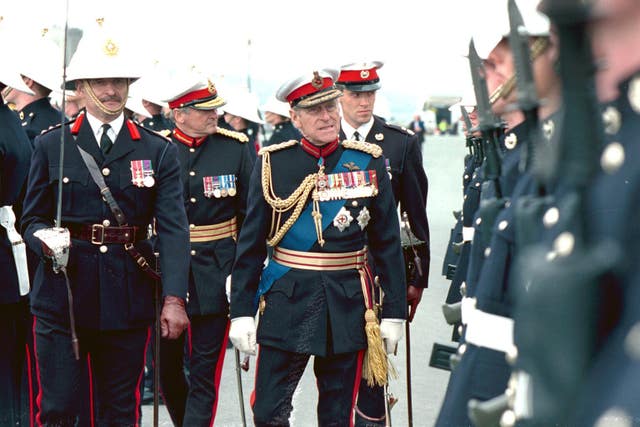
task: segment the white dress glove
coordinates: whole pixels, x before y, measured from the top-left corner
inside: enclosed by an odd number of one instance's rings
[[[229,337],[236,348],[243,353],[254,355],[256,354],[256,325],[253,317],[245,316],[231,319],[231,324],[229,333]]]
[[[397,348],[397,344],[403,336],[404,328],[403,329],[404,319],[382,319],[380,324],[380,328],[381,336],[383,340],[385,345],[385,349],[387,354],[395,353]]]

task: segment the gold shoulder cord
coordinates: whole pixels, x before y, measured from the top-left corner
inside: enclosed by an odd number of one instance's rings
[[[324,166],[321,166],[318,173],[307,175],[298,188],[286,199],[282,199],[275,195],[272,183],[270,159],[270,150],[264,150],[262,153],[262,183],[263,195],[268,204],[272,207],[272,214],[270,234],[271,237],[266,241],[268,245],[274,247],[280,242],[284,235],[298,219],[308,198],[310,193],[315,189],[317,179],[319,175],[323,174]],[[314,191],[313,198],[313,217],[319,244],[322,246],[324,242],[322,235],[321,214],[316,190]],[[294,211],[287,220],[281,225],[282,214],[292,209]]]

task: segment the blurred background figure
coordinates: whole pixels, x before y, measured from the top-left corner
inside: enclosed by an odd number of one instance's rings
[[[415,114],[413,120],[408,124],[407,128],[413,131],[416,135],[421,146],[424,141],[424,137],[426,130],[425,124],[422,119],[420,114]]]
[[[270,98],[262,108],[265,120],[272,128],[270,137],[265,142],[262,146],[267,146],[294,139],[298,141],[301,137],[300,132],[294,127],[290,119],[289,112],[289,105],[274,98]]]
[[[261,146],[259,134],[261,131],[261,126],[265,123],[260,117],[258,111],[258,101],[255,95],[244,91],[232,91],[226,104],[223,109],[225,122],[230,125],[233,130],[244,133],[249,139],[250,146],[255,147],[254,153],[255,155]]]

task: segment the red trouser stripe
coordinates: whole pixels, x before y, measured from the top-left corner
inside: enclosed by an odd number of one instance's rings
[[[31,360],[32,360],[28,344],[25,344],[25,351],[27,371],[28,378],[29,398],[29,423],[30,427],[34,427],[34,412],[33,389],[33,375],[32,371]]]
[[[42,397],[42,388],[40,378],[40,373],[38,360],[37,356],[36,341],[36,335],[35,331],[37,318],[34,315],[33,321],[32,330],[34,342],[34,347],[35,357],[34,357],[36,364],[36,377],[38,384],[38,394],[36,400],[37,405],[38,409],[36,416],[36,422],[39,427],[41,427],[42,423],[40,419],[41,412],[40,412]]]
[[[214,377],[215,396],[210,424],[210,427],[213,426],[217,410],[218,401],[219,393],[218,394],[219,389],[220,381],[222,373],[228,340],[230,324],[230,321],[228,321],[225,330],[224,336],[215,370]]]
[[[95,427],[95,419],[94,396],[94,391],[93,376],[91,358],[90,354],[88,352],[87,357],[87,367],[89,387],[90,411],[90,423],[91,427]]]
[[[359,388],[362,377],[362,366],[365,350],[358,351],[358,358],[356,370],[356,374],[353,388],[352,401],[350,413],[350,427],[354,427],[354,411],[356,406]]]
[[[258,372],[260,356],[260,345],[257,345],[258,349],[255,364],[255,365],[254,388],[251,393],[250,398],[250,404],[253,409],[255,402],[255,388],[256,388],[255,384],[257,384]]]
[[[136,384],[135,393],[135,398],[136,402],[135,407],[135,426],[139,427],[140,413],[139,409],[140,409],[141,396],[140,389],[140,385],[144,376],[144,367],[146,362],[146,358],[147,348],[149,344],[151,336],[151,327],[149,327],[147,331],[147,337],[145,345],[142,354],[142,368],[138,380]]]

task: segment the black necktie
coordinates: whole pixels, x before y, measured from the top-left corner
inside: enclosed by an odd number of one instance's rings
[[[113,144],[107,133],[108,131],[111,127],[109,124],[103,124],[102,127],[103,131],[100,140],[100,147],[104,155],[108,154]]]
[[[353,135],[354,140],[359,141],[361,140],[361,136],[358,131],[355,131]]]

